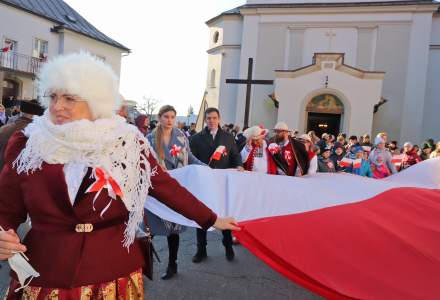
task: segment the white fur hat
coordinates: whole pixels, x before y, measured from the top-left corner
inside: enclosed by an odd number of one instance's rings
[[[121,105],[121,98],[118,89],[118,79],[116,75],[109,65],[88,53],[83,52],[59,56],[44,64],[38,76],[38,90],[41,104],[47,108],[50,100],[46,96],[54,91],[61,91],[78,96],[87,102],[95,118],[109,118],[114,115]]]
[[[376,145],[380,144],[385,143],[384,139],[379,135],[377,135],[375,139],[374,144]]]
[[[298,138],[303,140],[306,141],[307,141],[311,143],[312,141],[309,135],[307,134],[303,134]]]
[[[247,140],[252,139],[258,139],[263,138],[267,135],[269,131],[258,126],[254,126],[245,130],[243,133]]]
[[[289,131],[288,125],[284,122],[279,122],[275,125],[274,130],[286,131]]]

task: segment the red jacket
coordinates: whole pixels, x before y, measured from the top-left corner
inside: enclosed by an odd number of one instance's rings
[[[22,133],[18,132],[12,136],[5,154],[5,165],[0,175],[0,224],[6,231],[10,228],[16,229],[26,218],[29,213],[32,223],[32,228],[23,242],[29,250],[25,253],[30,259],[31,265],[40,273],[40,277],[34,279],[31,285],[55,288],[69,288],[110,281],[127,275],[141,267],[144,263],[138,241],[132,245],[129,252],[122,245],[125,222],[128,218],[128,213],[122,201],[114,200],[102,219],[98,215],[111,199],[106,192],[102,192],[95,203],[95,212],[91,206],[95,193],[85,193],[86,188],[93,182],[89,177],[90,169],[79,189],[74,205],[70,203],[62,165],[54,164],[43,164],[42,169],[29,175],[23,174],[18,175],[12,167],[12,163],[24,147],[27,139]],[[158,174],[151,177],[152,187],[150,194],[157,199],[188,218],[194,220],[205,229],[213,225],[216,219],[216,215],[158,166]],[[76,224],[93,223],[97,229],[89,233],[77,233],[74,228]],[[153,169],[158,164],[151,154],[148,159]]]
[[[422,161],[422,160],[415,149],[412,149],[412,150],[406,153],[404,153],[404,156],[402,162],[402,169],[405,169]]]

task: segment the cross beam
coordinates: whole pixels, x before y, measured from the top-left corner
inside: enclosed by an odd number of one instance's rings
[[[244,126],[247,127],[249,126],[249,113],[250,107],[251,93],[251,89],[252,85],[258,84],[259,85],[273,85],[274,81],[272,80],[253,80],[252,76],[253,70],[253,58],[249,58],[248,65],[248,70],[247,79],[226,79],[226,83],[229,84],[245,84],[246,86],[246,98],[245,107]]]

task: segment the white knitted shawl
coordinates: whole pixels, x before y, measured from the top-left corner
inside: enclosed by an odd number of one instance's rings
[[[128,248],[133,243],[137,229],[143,218],[143,209],[151,182],[150,183],[151,169],[147,157],[150,153],[150,147],[146,138],[141,134],[137,128],[126,123],[124,118],[117,116],[107,119],[99,119],[95,121],[83,120],[76,121],[61,125],[54,125],[50,120],[47,112],[41,117],[34,117],[33,122],[25,128],[24,133],[28,138],[26,145],[15,161],[14,166],[18,174],[23,173],[29,174],[41,168],[43,163],[54,164],[65,164],[73,162],[80,162],[91,168],[101,168],[115,180],[121,189],[123,194],[122,200],[129,213],[129,219],[124,234],[123,245]]]

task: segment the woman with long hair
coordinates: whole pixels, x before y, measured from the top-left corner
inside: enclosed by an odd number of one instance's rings
[[[161,107],[158,114],[159,120],[158,125],[147,137],[153,149],[155,150],[159,164],[166,170],[171,170],[183,167],[189,164],[205,165],[192,154],[189,147],[189,142],[184,132],[183,132],[175,126],[176,114],[175,107],[168,105]],[[179,244],[179,235],[185,228],[180,225],[161,219],[155,215],[147,211],[148,221],[152,231],[153,235],[166,235],[168,244],[169,254],[169,260],[167,269],[161,278],[165,280],[172,278],[177,272],[177,259]]]

